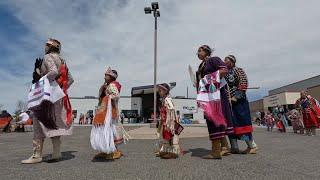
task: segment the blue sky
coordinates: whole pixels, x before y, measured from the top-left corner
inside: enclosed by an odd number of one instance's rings
[[[43,56],[43,46],[47,38],[51,37],[59,39],[62,43],[62,52],[76,81],[70,92],[71,96],[77,96],[96,95],[99,86],[103,81],[104,68],[108,65],[120,72],[119,81],[124,85],[122,95],[130,95],[131,87],[141,85],[152,84],[153,62],[153,17],[144,15],[143,6],[150,5],[151,1],[117,0],[83,0],[71,1],[59,0],[55,1],[45,0],[5,0],[0,2],[0,39],[1,43],[0,54],[0,73],[1,87],[0,104],[10,111],[14,110],[17,101],[25,99],[30,82],[35,58]],[[172,95],[185,95],[187,86],[191,89],[191,83],[186,69],[189,64],[195,69],[199,63],[195,55],[198,45],[208,44],[216,49],[215,54],[221,58],[233,53],[237,58],[238,66],[243,67],[248,74],[250,86],[260,86],[260,90],[251,90],[247,93],[252,101],[267,95],[267,90],[319,74],[320,40],[320,14],[318,10],[320,3],[315,0],[252,1],[214,0],[160,0],[161,16],[159,20],[159,82],[177,82],[177,87],[173,90]]]
[[[15,62],[18,62],[16,61],[9,61],[5,59],[8,57],[12,57],[12,55],[16,53],[12,46],[22,48],[27,50],[28,48],[25,44],[21,42],[21,38],[26,34],[30,33],[26,27],[22,24],[20,22],[15,16],[14,17],[8,8],[8,7],[4,6],[0,6],[0,26],[2,27],[0,30],[0,38],[2,42],[2,45],[0,49],[1,57],[2,57],[0,63],[0,69],[6,73],[10,73],[11,75],[15,75],[19,76],[24,75],[21,71],[21,69],[19,68],[15,68]]]

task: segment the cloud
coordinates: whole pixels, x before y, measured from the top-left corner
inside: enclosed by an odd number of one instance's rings
[[[198,45],[208,44],[216,49],[215,54],[222,58],[230,53],[235,54],[239,65],[245,69],[249,77],[250,86],[261,86],[260,91],[249,90],[249,98],[255,99],[266,95],[267,89],[273,88],[318,74],[320,49],[318,45],[320,41],[320,26],[316,23],[320,17],[317,7],[320,3],[314,0],[308,2],[289,0],[279,2],[273,1],[218,1],[206,0],[200,1],[184,0],[160,0],[161,16],[159,20],[158,45],[158,82],[177,82],[177,87],[171,92],[175,95],[185,95],[187,86],[193,90],[190,94],[195,94],[189,79],[186,67],[190,64],[195,70],[199,62],[195,55]],[[108,64],[119,71],[119,80],[123,85],[123,95],[130,95],[131,87],[153,83],[153,16],[144,14],[143,7],[149,5],[151,1],[117,0],[102,1],[94,0],[62,1],[12,0],[2,2],[28,31],[24,36],[19,38],[19,43],[7,43],[15,53],[10,54],[7,59],[14,62],[8,65],[21,69],[18,76],[11,72],[12,67],[0,69],[10,81],[6,81],[0,86],[13,88],[2,93],[4,104],[12,106],[25,92],[24,84],[30,80],[34,59],[42,54],[44,41],[49,37],[55,37],[63,43],[63,54],[66,59],[76,81],[70,92],[71,96],[96,95],[99,86],[103,80],[104,69]]]

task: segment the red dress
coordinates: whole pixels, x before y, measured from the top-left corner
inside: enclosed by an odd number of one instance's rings
[[[307,98],[301,99],[300,100],[300,105],[302,109],[303,121],[306,129],[307,128],[319,128],[319,127],[320,109],[317,104],[315,99],[313,97],[309,96],[305,97]]]
[[[277,121],[276,125],[279,130],[282,131],[284,130],[284,126],[282,122],[283,121]]]
[[[161,106],[160,109],[160,113],[162,128],[163,133],[162,131],[163,140],[164,139],[168,141],[172,139],[173,135],[171,132],[172,131],[166,130],[165,126],[166,128],[166,123],[167,115],[166,108],[165,106]]]

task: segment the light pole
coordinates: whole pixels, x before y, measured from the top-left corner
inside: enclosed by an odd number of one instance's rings
[[[160,17],[159,5],[158,2],[152,2],[151,5],[151,7],[146,7],[144,8],[145,14],[149,14],[153,13],[154,19],[155,17],[154,34],[154,113],[154,118],[153,122],[155,123],[157,119],[156,107],[157,105],[157,18]]]

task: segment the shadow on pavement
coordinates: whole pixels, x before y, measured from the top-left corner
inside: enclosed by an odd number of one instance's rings
[[[197,148],[195,149],[189,149],[189,152],[191,152],[191,156],[194,157],[202,157],[209,154],[211,151],[211,150],[201,148]]]
[[[78,152],[76,151],[65,151],[67,152],[63,152],[61,153],[62,157],[58,160],[51,160],[52,155],[46,155],[44,158],[43,162],[50,163],[54,163],[64,161],[70,160],[75,158],[75,155],[72,154]]]
[[[112,162],[116,160],[117,159],[114,159],[112,158],[113,154],[109,154],[109,155],[105,153],[99,153],[97,154],[96,154],[93,158],[91,162]],[[123,155],[122,156],[123,158]]]
[[[93,158],[91,162],[113,162],[116,160],[110,160],[103,158]]]

